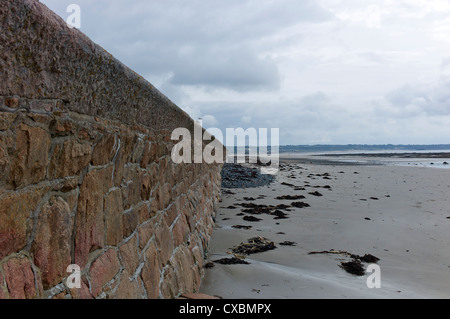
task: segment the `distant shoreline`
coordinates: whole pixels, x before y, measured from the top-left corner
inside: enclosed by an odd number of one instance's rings
[[[329,154],[316,154],[311,156],[318,156],[341,157],[346,156],[344,157],[352,156],[356,157],[357,156],[362,157],[360,156],[367,157],[382,157],[405,158],[450,158],[450,152],[438,152],[428,153],[406,152],[402,153],[351,153]]]
[[[373,153],[369,152],[347,153],[315,153],[303,154],[299,153],[295,154],[289,153],[280,153],[279,160],[282,162],[313,164],[318,165],[361,166],[400,165],[404,165],[441,168],[450,168],[450,152],[444,152],[379,152]],[[444,162],[435,163],[440,160]]]

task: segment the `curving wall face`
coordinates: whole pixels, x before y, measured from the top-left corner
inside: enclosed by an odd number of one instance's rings
[[[199,287],[203,270],[203,262],[214,223],[213,219],[220,197],[220,164],[174,164],[171,159],[171,151],[176,141],[171,140],[171,132],[180,126],[194,131],[193,120],[144,79],[126,67],[76,29],[69,29],[63,20],[36,0],[1,0],[0,8],[0,298],[173,298],[182,293],[195,292]],[[73,273],[74,266],[79,267],[80,273]]]

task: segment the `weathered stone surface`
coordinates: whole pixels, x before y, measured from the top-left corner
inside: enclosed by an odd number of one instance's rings
[[[17,97],[5,97],[4,100],[3,104],[7,107],[13,109],[17,109],[19,106],[19,98]]]
[[[87,260],[89,252],[104,246],[104,203],[104,196],[112,185],[111,177],[112,171],[112,167],[102,169],[94,170],[87,173],[80,188],[80,193],[78,203],[76,221],[75,244],[75,261],[80,267],[84,267]]]
[[[52,118],[50,115],[46,114],[31,113],[27,113],[26,116],[31,119],[34,123],[38,124],[42,124],[43,125],[38,125],[43,128],[47,131],[48,127],[49,127],[52,120]]]
[[[150,176],[146,174],[142,176],[141,190],[140,194],[141,198],[141,200],[146,201],[150,199],[152,187],[153,185],[153,181],[152,181]]]
[[[121,216],[122,220],[123,228],[123,237],[127,237],[131,235],[135,230],[139,223],[138,217],[139,218],[137,209],[134,209],[129,212],[125,213]]]
[[[170,184],[167,183],[163,185],[160,185],[156,191],[156,201],[157,199],[159,205],[157,209],[162,210],[168,207],[172,199],[172,195],[171,192],[172,188]]]
[[[45,178],[48,161],[48,156],[50,148],[50,136],[46,131],[38,127],[32,127],[25,124],[20,124],[17,129],[16,149],[15,153],[11,154],[14,159],[11,164],[10,177],[10,181],[16,188],[39,182]]]
[[[73,176],[71,177],[67,177],[62,180],[58,183],[53,186],[53,190],[60,191],[66,193],[71,191],[77,188],[78,186],[79,181],[79,177],[77,176]]]
[[[169,228],[166,223],[164,218],[161,218],[157,228],[155,228],[154,234],[155,236],[156,244],[158,248],[158,252],[160,256],[160,261],[162,266],[167,264],[172,256],[172,252],[174,248],[174,244],[173,242],[172,235]]]
[[[145,144],[140,162],[140,167],[142,168],[146,168],[149,163],[153,160],[154,160],[154,156],[152,152],[152,147],[154,150],[155,146],[152,146],[152,142],[148,141],[144,143]]]
[[[187,242],[190,233],[190,229],[184,214],[180,214],[178,219],[173,227],[172,231],[173,235],[174,245],[176,247],[183,244]]]
[[[155,299],[159,297],[159,286],[161,274],[160,272],[158,252],[154,243],[152,241],[145,253],[145,263],[142,269],[141,273],[141,277],[149,299]]]
[[[9,165],[10,163],[9,158],[7,152],[4,148],[0,146],[0,183],[8,176],[9,172]]]
[[[140,249],[144,249],[151,237],[153,236],[156,225],[155,227],[156,220],[151,220],[145,223],[144,223],[138,227],[139,241],[139,245]]]
[[[50,113],[63,110],[63,106],[62,101],[54,99],[34,99],[29,101],[28,106],[29,110],[33,113]]]
[[[138,245],[137,240],[137,236],[134,236],[131,238],[125,243],[119,247],[120,254],[122,262],[124,267],[129,273],[133,274],[139,265],[140,261],[139,260]]]
[[[117,154],[115,159],[114,178],[114,184],[116,187],[120,185],[123,179],[124,167],[129,161],[131,155],[134,139],[137,137],[133,134],[122,133],[118,136],[118,140],[120,145],[118,148]]]
[[[117,150],[119,144],[114,134],[106,133],[102,138],[96,145],[93,152],[92,157],[92,165],[104,165],[111,162]]]
[[[172,200],[172,192],[171,194],[172,189],[172,185],[168,183],[165,183],[162,187],[161,192],[162,190],[163,206],[165,208],[167,208],[170,204]]]
[[[193,292],[197,290],[199,283],[192,268],[193,262],[192,256],[188,250],[185,246],[179,246],[175,252],[171,260],[171,263],[175,271],[176,276],[180,293]]]
[[[35,298],[39,297],[42,291],[42,287],[40,284],[40,278],[35,278],[35,275],[32,269],[30,261],[26,258],[15,257],[8,260],[3,266],[5,278],[9,293],[10,299],[26,299]]]
[[[120,263],[115,250],[113,249],[109,249],[103,254],[94,261],[91,266],[90,271],[91,290],[94,297],[96,297],[102,292],[102,287],[114,278],[120,269]]]
[[[198,246],[194,246],[191,250],[192,256],[194,261],[194,265],[198,265],[196,266],[201,269],[203,268],[204,257],[203,254],[201,250]]]
[[[131,274],[125,269],[121,276],[120,281],[115,293],[110,297],[118,299],[138,299],[142,298],[144,294],[140,285],[134,278],[131,278]]]
[[[0,131],[5,131],[9,129],[11,125],[17,117],[17,115],[16,113],[12,113],[0,112]]]
[[[82,276],[81,279],[81,288],[73,288],[69,289],[70,291],[70,293],[73,299],[90,299],[94,298],[90,292],[86,277]]]
[[[23,193],[10,194],[0,199],[0,259],[14,252],[18,252],[25,247],[27,240],[27,232],[31,231],[30,216],[37,208],[38,203],[41,197],[41,190],[30,190],[30,191]]]
[[[180,289],[179,288],[178,283],[175,272],[172,266],[168,264],[164,269],[163,279],[162,280],[160,289],[162,298],[167,299],[173,299],[177,297],[179,293]]]
[[[61,293],[54,295],[51,299],[63,300],[66,299],[66,294],[65,292],[61,292]]]
[[[87,167],[91,159],[92,153],[92,146],[88,143],[80,143],[75,140],[66,140],[63,145],[57,144],[55,147],[49,169],[49,175],[51,179],[58,178],[62,178],[68,176],[78,175],[83,168]]]
[[[6,283],[3,275],[0,271],[0,300],[8,298],[8,292],[6,287]]]
[[[154,216],[148,209],[148,205],[145,203],[135,207],[131,210],[127,212],[122,215],[123,225],[123,237],[126,238],[135,231],[138,225],[143,223],[150,219],[150,218]]]
[[[141,224],[156,215],[156,213],[150,210],[152,209],[149,208],[150,204],[146,203],[140,206],[136,207],[139,223],[140,224]]]
[[[67,136],[71,135],[75,133],[75,126],[76,126],[75,122],[67,118],[57,118],[52,120],[49,126],[49,130],[52,137],[59,136]]]
[[[38,217],[35,239],[32,246],[32,252],[34,256],[34,264],[40,268],[44,289],[48,289],[62,280],[61,279],[67,275],[66,270],[67,266],[71,264],[71,246],[73,222],[73,217],[71,216],[69,204],[60,197],[54,197],[44,204]]]
[[[175,204],[173,204],[165,211],[164,216],[168,225],[172,225],[172,224],[179,214],[179,213]]]
[[[169,154],[174,143],[170,138],[172,130],[179,127],[194,128],[192,119],[140,76],[126,67],[76,29],[69,29],[64,21],[38,1],[24,0],[1,0],[0,5],[0,71],[0,103],[0,263],[0,298],[9,298],[11,294],[27,298],[52,296],[65,297],[65,292],[54,286],[66,277],[65,268],[69,261],[78,264],[84,271],[81,289],[69,289],[72,298],[123,298],[147,296],[151,298],[174,298],[182,291],[195,290],[199,283],[202,260],[213,227],[212,214],[219,190],[220,167],[201,164],[174,165]],[[41,281],[48,292],[43,296]]]
[[[106,239],[106,243],[109,245],[116,245],[122,240],[123,230],[122,210],[123,212],[122,195],[120,189],[115,189],[117,190],[112,191],[105,197],[104,210],[105,219]]]

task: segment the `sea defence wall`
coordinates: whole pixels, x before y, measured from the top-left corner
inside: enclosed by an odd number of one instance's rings
[[[194,122],[190,117],[139,75],[129,69],[78,30],[69,28],[64,21],[37,0],[1,0],[0,5],[0,298],[170,298],[198,290],[203,272],[203,262],[214,223],[214,216],[220,197],[220,164],[175,164],[171,159],[171,151],[176,141],[171,141],[171,132],[180,126],[194,131]]]

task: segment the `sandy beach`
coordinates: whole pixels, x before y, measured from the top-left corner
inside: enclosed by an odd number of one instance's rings
[[[324,165],[320,163],[303,163],[295,159],[282,161],[274,182],[263,187],[225,190],[216,219],[216,228],[213,233],[208,255],[209,264],[199,292],[232,299],[250,298],[285,299],[326,298],[450,298],[450,169],[372,165]],[[380,288],[368,288],[367,281],[372,272],[361,275],[352,274],[341,268],[341,262],[352,261],[350,254],[361,256],[369,254],[379,259],[374,264],[379,266]],[[237,254],[250,264],[221,264],[213,261],[233,256],[232,248],[255,237],[262,237],[274,243],[275,249],[247,255]],[[277,216],[265,213],[259,214],[241,213],[249,203],[274,207],[281,204],[288,206],[283,211],[287,218],[273,219]],[[293,202],[304,202],[310,207],[292,207]],[[261,220],[257,221],[243,220],[244,216],[252,216]],[[276,199],[287,194],[297,199]],[[237,225],[252,227],[249,229],[232,227]],[[371,263],[361,262],[365,270]]]

